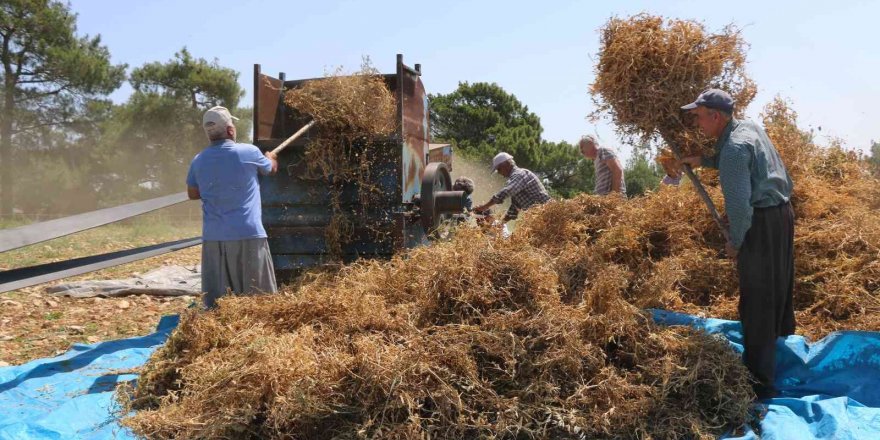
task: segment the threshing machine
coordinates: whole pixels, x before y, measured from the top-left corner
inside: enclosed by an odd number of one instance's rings
[[[398,127],[394,133],[382,142],[381,153],[372,158],[371,175],[380,176],[370,184],[381,189],[381,202],[363,206],[358,196],[358,182],[333,183],[325,179],[306,178],[308,165],[304,159],[304,149],[309,141],[309,132],[282,151],[278,159],[279,173],[261,178],[263,218],[276,271],[281,280],[302,270],[329,261],[328,246],[325,231],[333,219],[334,211],[331,206],[331,188],[339,193],[342,211],[353,213],[356,220],[351,237],[342,246],[342,262],[349,262],[361,257],[388,257],[401,250],[424,244],[441,220],[450,213],[462,211],[464,192],[453,190],[450,176],[451,150],[448,145],[430,151],[429,108],[419,63],[412,68],[404,64],[402,55],[397,55],[396,72],[382,76],[396,99]],[[254,111],[253,142],[263,151],[271,150],[309,123],[309,117],[284,104],[284,92],[301,86],[309,80],[287,80],[282,72],[278,78],[263,74],[258,63],[254,68]]]

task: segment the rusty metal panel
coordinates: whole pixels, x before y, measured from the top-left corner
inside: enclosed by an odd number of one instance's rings
[[[384,146],[374,150],[368,179],[370,185],[384,195],[380,201],[362,205],[359,182],[334,182],[332,176],[326,178],[308,175],[304,147],[310,142],[309,133],[292,144],[279,155],[279,173],[261,177],[262,214],[276,271],[281,279],[282,273],[329,262],[325,231],[335,215],[331,206],[331,194],[337,194],[342,210],[352,216],[355,234],[351,241],[341,246],[342,260],[348,262],[360,257],[390,257],[394,252],[426,243],[421,224],[409,217],[412,198],[421,191],[421,177],[425,166],[429,137],[427,96],[418,71],[404,65],[399,55],[396,73],[383,75],[387,85],[398,101],[397,115],[399,126],[396,132],[383,141]],[[255,125],[259,131],[253,142],[264,151],[272,148],[310,121],[309,117],[291,108],[286,108],[281,95],[283,90],[294,90],[313,79],[280,80],[261,74],[257,68],[255,72]],[[361,148],[356,143],[352,148]]]
[[[453,149],[451,144],[429,144],[429,152],[427,156],[427,163],[436,162],[443,162],[451,173],[453,170],[452,165]]]
[[[421,179],[429,146],[429,138],[428,105],[427,96],[418,71],[411,69],[403,64],[402,57],[398,55],[398,95],[401,112],[402,157],[401,167],[402,201],[409,202],[420,191]]]
[[[259,73],[255,82],[255,109],[254,113],[255,117],[255,137],[254,141],[272,139],[278,136],[274,131],[279,108],[281,104],[281,95],[283,87],[283,81],[267,75]]]

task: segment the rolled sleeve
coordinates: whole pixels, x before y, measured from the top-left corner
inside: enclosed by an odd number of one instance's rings
[[[733,247],[740,248],[747,232],[751,226],[753,211],[750,201],[752,191],[751,186],[750,167],[751,157],[746,146],[732,144],[723,150],[719,158],[719,176],[725,201],[725,208],[730,224],[730,240]]]
[[[505,216],[508,219],[515,219],[517,218],[519,213],[519,209],[513,204],[511,204],[506,213]]]

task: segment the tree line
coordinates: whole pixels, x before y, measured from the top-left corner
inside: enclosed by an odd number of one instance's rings
[[[219,61],[195,57],[184,47],[169,59],[132,67],[112,62],[110,52],[98,36],[78,36],[75,15],[68,4],[52,0],[7,0],[0,4],[0,197],[0,216],[8,216],[14,212],[70,214],[171,193],[182,188],[189,161],[206,143],[200,124],[202,112],[215,105],[223,105],[241,117],[239,131],[244,139],[250,131],[251,108],[240,107],[244,94],[237,71],[220,65]],[[540,119],[512,95],[493,83],[462,83],[450,94],[430,95],[432,134],[436,141],[454,142],[458,153],[484,160],[503,148],[517,158],[517,162],[539,174],[554,194],[565,197],[593,190],[593,164],[582,157],[574,144],[543,140]],[[636,154],[626,169],[628,190],[634,194],[655,187],[660,177],[656,166],[643,154]],[[133,91],[124,103],[114,103],[108,96],[127,83]]]
[[[223,105],[240,113],[249,111],[238,107],[244,92],[238,81],[239,73],[209,60],[195,57],[184,47],[168,61],[147,63],[128,72],[128,64],[113,64],[109,51],[99,37],[77,36],[76,19],[68,4],[49,0],[7,0],[0,4],[0,82],[0,215],[9,216],[15,210],[27,213],[74,213],[170,193],[182,188],[189,160],[206,143],[200,126],[201,112],[215,105]],[[122,104],[114,104],[108,97],[126,82],[134,90]],[[242,118],[243,124],[250,124],[249,118]],[[247,134],[248,125],[239,129]]]

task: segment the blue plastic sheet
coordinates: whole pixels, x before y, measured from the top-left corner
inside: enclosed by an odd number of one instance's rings
[[[880,333],[870,332],[845,331],[832,333],[821,340],[811,344],[802,336],[791,336],[777,340],[777,371],[776,386],[780,392],[780,397],[764,400],[761,404],[766,405],[767,413],[760,424],[760,437],[749,429],[744,436],[727,438],[740,440],[763,439],[767,440],[786,439],[827,439],[844,440],[855,439],[880,440]],[[698,317],[660,310],[652,310],[655,322],[667,325],[690,325],[725,337],[737,351],[742,352],[742,335],[740,322]]]
[[[137,377],[126,371],[143,365],[154,350],[163,344],[178,322],[178,316],[167,316],[162,318],[155,333],[146,336],[87,345],[76,344],[66,354],[54,358],[37,360],[18,366],[0,368],[0,440],[25,439],[134,439],[133,435],[118,424],[114,414],[118,408],[112,396],[117,384]]]
[[[177,323],[177,317],[164,317],[160,323],[157,332],[148,336],[88,345],[75,345],[67,354],[54,358],[34,361],[20,366],[0,368],[0,440],[15,439],[131,439],[132,434],[119,426],[114,414],[117,408],[112,396],[116,383],[136,378],[126,370],[142,365],[153,351],[160,346]],[[798,335],[779,340],[777,347],[777,384],[782,396],[762,402],[768,408],[757,433],[749,429],[740,437],[725,437],[732,440],[775,439],[880,439],[880,332],[836,332],[813,344]],[[742,334],[739,322],[704,318],[652,309],[655,321],[667,325],[690,325],[727,338],[734,349],[741,351]]]

